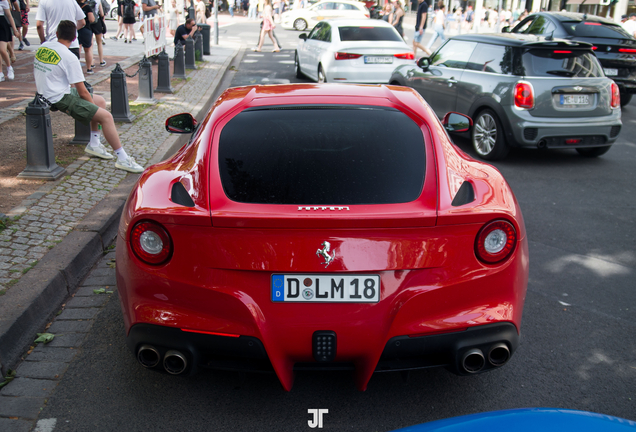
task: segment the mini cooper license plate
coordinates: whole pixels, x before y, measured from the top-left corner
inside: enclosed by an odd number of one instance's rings
[[[563,105],[588,105],[589,103],[589,95],[561,95],[560,98],[560,104]]]
[[[273,274],[271,282],[272,301],[277,302],[333,302],[356,303],[378,303],[380,296],[380,275],[355,275],[333,274],[327,275],[321,274],[317,275],[295,274],[291,275]]]
[[[618,69],[612,68],[605,68],[603,69],[606,76],[617,76],[618,74]]]
[[[393,57],[389,56],[364,56],[364,60],[365,64],[392,64],[393,62]]]

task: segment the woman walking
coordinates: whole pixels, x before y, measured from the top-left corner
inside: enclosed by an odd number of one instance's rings
[[[84,48],[84,56],[86,67],[86,74],[93,74],[93,54],[92,49],[93,31],[91,30],[91,26],[95,21],[95,17],[91,8],[86,2],[86,0],[76,0],[78,4],[81,8],[85,15],[86,25],[78,30],[77,31],[79,44]]]
[[[124,43],[132,43],[133,40],[135,40],[134,24],[136,23],[135,14],[135,4],[134,0],[119,0],[118,3],[119,3],[120,13],[123,18],[124,36]]]
[[[402,25],[405,13],[399,0],[393,0],[394,10],[392,17],[392,21],[391,23],[401,36],[404,38],[404,31]]]
[[[442,42],[446,40],[444,33],[445,25],[445,8],[444,1],[440,0],[438,4],[438,9],[435,13],[433,24],[434,35],[430,40],[427,45],[427,49],[431,50],[430,49],[439,36]]]
[[[99,63],[101,67],[106,67],[106,62],[103,58],[103,44],[105,44],[103,40],[105,33],[105,29],[104,14],[102,6],[101,1],[96,3],[97,10],[93,11],[95,16],[95,22],[90,26],[93,33],[94,33],[97,46]]]
[[[13,80],[15,76],[13,68],[11,66],[11,60],[7,48],[9,43],[13,44],[13,34],[17,39],[21,40],[21,36],[14,22],[11,12],[10,6],[7,0],[0,0],[0,78],[0,82],[5,81],[5,76],[2,70],[2,62],[6,63],[7,71],[7,80]]]
[[[261,35],[258,47],[253,51],[260,52],[264,41],[265,35],[268,35],[274,44],[274,48],[271,52],[279,52],[280,49],[273,36],[273,29],[276,27],[273,21],[273,17],[271,4],[271,0],[265,0],[265,5],[263,11],[263,24],[261,32]]]

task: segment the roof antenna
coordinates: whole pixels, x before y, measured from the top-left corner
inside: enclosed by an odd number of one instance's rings
[[[583,15],[583,20],[587,20],[588,19],[587,15],[587,11],[585,11]],[[580,3],[579,8],[585,4],[586,0],[583,0],[581,4]]]
[[[551,34],[544,39],[547,41],[552,41],[553,39],[554,29]]]

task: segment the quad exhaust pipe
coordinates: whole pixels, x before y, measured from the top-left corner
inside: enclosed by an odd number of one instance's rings
[[[504,343],[498,343],[491,346],[486,357],[485,357],[483,352],[477,348],[473,348],[467,351],[463,356],[461,360],[461,367],[465,373],[476,373],[482,370],[486,365],[486,359],[491,366],[500,367],[507,363],[511,356],[508,346]]]
[[[164,368],[167,372],[171,374],[176,375],[183,373],[187,367],[187,360],[186,356],[182,353],[176,350],[169,350],[164,357],[163,364]]]
[[[163,359],[163,366],[166,371],[171,374],[176,375],[183,373],[186,369],[188,364],[187,361],[187,357],[182,352],[175,350],[168,350]],[[137,353],[137,359],[141,365],[147,368],[153,368],[159,365],[161,358],[159,351],[154,346],[145,344],[140,347]]]

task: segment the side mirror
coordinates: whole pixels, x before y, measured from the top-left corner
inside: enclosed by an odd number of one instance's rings
[[[168,132],[172,133],[187,134],[191,133],[195,131],[197,126],[197,122],[195,118],[189,113],[181,113],[170,117],[166,120],[165,127]]]
[[[306,41],[308,37],[306,33],[302,33],[299,35],[299,39],[301,39],[305,41]]]
[[[443,117],[442,123],[445,129],[449,132],[454,132],[456,133],[469,131],[473,125],[473,121],[470,117],[463,114],[458,113],[454,112],[449,112]]]
[[[428,70],[429,66],[430,66],[430,62],[428,57],[421,57],[417,62],[417,66],[421,68],[421,69],[425,71]]]
[[[511,27],[509,26],[504,26],[503,28],[502,26],[501,32],[504,33],[510,33]]]

